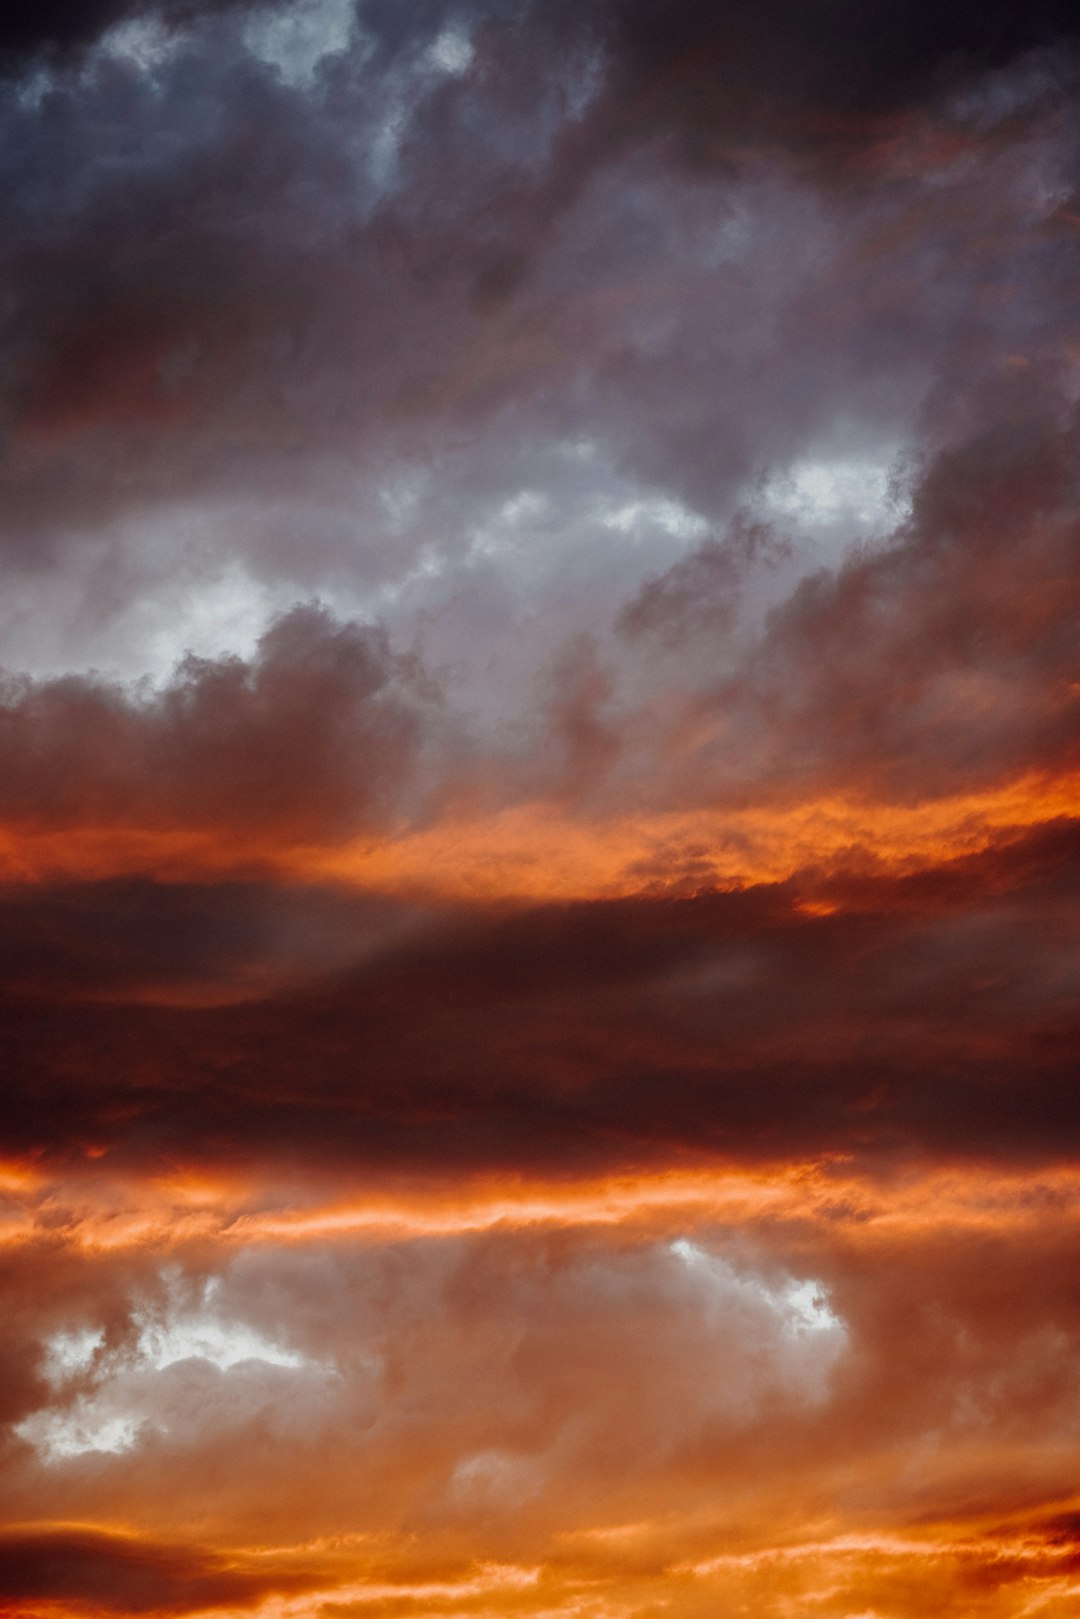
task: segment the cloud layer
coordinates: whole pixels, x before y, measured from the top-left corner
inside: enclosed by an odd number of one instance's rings
[[[327,0],[84,0],[11,13],[0,27],[0,1000],[5,1056],[0,1235],[7,1329],[0,1355],[0,1610],[23,1619],[569,1614],[585,1619],[818,1611],[827,1619],[1013,1619],[1080,1614],[1076,1545],[1077,907],[1080,568],[1077,31],[1074,6],[782,4]]]

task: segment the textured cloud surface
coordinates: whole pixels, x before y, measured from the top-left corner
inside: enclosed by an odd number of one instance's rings
[[[1059,1619],[1080,1614],[1080,1254],[1080,661],[1080,33],[1074,6],[679,0],[52,0],[0,23],[0,989],[5,1081],[0,1167],[0,1612],[15,1619],[453,1617]]]

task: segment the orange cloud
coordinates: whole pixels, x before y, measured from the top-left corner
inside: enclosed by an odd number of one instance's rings
[[[212,828],[124,826],[45,828],[10,824],[0,829],[0,874],[6,882],[95,881],[119,875],[146,874],[168,881],[272,874],[285,881],[334,881],[362,891],[414,899],[486,904],[504,901],[535,903],[615,898],[670,889],[733,888],[783,881],[801,871],[869,870],[894,875],[918,872],[983,850],[1033,828],[1080,816],[1080,775],[1027,775],[993,789],[906,804],[829,797],[791,804],[708,809],[596,820],[575,815],[552,803],[526,804],[462,820],[448,817],[425,829],[345,841],[296,844],[264,830],[238,839]]]
[[[637,1238],[666,1236],[701,1226],[754,1230],[789,1221],[863,1247],[950,1232],[1005,1238],[1034,1231],[1048,1216],[1064,1227],[1080,1221],[1080,1171],[1070,1164],[1031,1169],[939,1164],[886,1176],[870,1174],[838,1158],[772,1164],[753,1169],[730,1165],[568,1179],[431,1177],[373,1187],[364,1197],[342,1196],[314,1181],[287,1188],[239,1176],[216,1181],[205,1171],[127,1180],[102,1172],[60,1180],[46,1170],[16,1164],[4,1168],[0,1245],[40,1245],[97,1253],[181,1250],[210,1241],[228,1250],[256,1245],[355,1244],[566,1230],[623,1230]]]

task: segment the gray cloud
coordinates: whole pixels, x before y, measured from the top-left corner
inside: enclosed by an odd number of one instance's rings
[[[1067,212],[1072,144],[1056,65],[970,77],[1030,39],[1019,28],[967,53],[964,82],[988,85],[980,102],[936,101],[946,133],[902,140],[873,188],[820,191],[770,147],[721,167],[684,162],[663,135],[677,103],[645,97],[638,123],[611,138],[612,106],[637,106],[646,14],[482,9],[367,7],[305,71],[291,68],[242,11],[191,18],[145,59],[104,46],[34,91],[11,88],[7,113],[8,430],[3,479],[9,604],[3,635],[9,662],[43,668],[93,662],[161,672],[188,641],[209,652],[244,643],[291,600],[318,592],[349,614],[385,616],[398,645],[421,644],[474,706],[518,703],[559,646],[683,556],[703,529],[719,530],[779,475],[860,455],[870,471],[971,431],[971,411],[997,411],[986,378],[1008,363],[1044,366],[1070,326]],[[854,510],[801,537],[794,574],[843,549],[867,524]],[[679,41],[681,23],[663,50],[697,52],[698,74],[722,51],[758,50],[756,29]],[[929,95],[934,75],[897,76],[898,97]],[[839,26],[831,73],[862,47]],[[1027,141],[1004,138],[1019,119]]]

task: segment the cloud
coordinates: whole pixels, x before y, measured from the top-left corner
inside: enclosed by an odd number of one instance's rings
[[[46,93],[11,94],[5,109],[10,171],[3,269],[11,300],[2,548],[9,589],[5,638],[28,667],[145,666],[163,632],[154,611],[197,637],[206,602],[229,581],[262,623],[289,602],[317,593],[361,619],[390,605],[399,643],[421,637],[489,706],[500,689],[520,702],[523,659],[532,672],[683,556],[686,538],[658,523],[608,532],[599,513],[683,511],[718,535],[757,492],[822,464],[869,465],[963,433],[955,421],[989,364],[1017,360],[1046,376],[1063,362],[1073,310],[1067,264],[1072,164],[1061,74],[1025,100],[1014,51],[1055,33],[1054,8],[1016,18],[974,12],[914,28],[901,8],[886,8],[873,41],[847,8],[820,8],[812,53],[801,49],[805,21],[782,7],[734,23],[678,8],[653,42],[647,6],[528,8],[512,26],[499,8],[364,9],[348,51],[329,53],[296,82],[253,46],[253,19],[240,12],[186,13],[167,54],[148,63],[100,47],[79,70],[52,71]],[[962,152],[873,192],[822,198],[795,168],[753,152],[732,171],[682,164],[663,131],[701,123],[701,148],[730,116],[774,132],[799,124],[820,88],[892,106],[953,85],[952,64],[984,111],[964,114]],[[550,505],[534,542],[491,548],[498,514],[538,489]],[[1030,133],[1012,143],[984,127],[995,96]],[[461,35],[474,53],[463,73],[438,66],[438,42]],[[860,532],[859,502],[832,522],[838,547]],[[919,413],[936,393],[938,419],[928,428]],[[763,87],[741,113],[740,85]],[[942,243],[929,273],[924,244]]]
[[[530,907],[504,914],[450,909],[406,916],[396,937],[358,939],[347,963],[351,910],[329,911],[327,967],[317,973],[303,952],[320,907],[300,896],[273,901],[296,968],[281,983],[279,946],[251,941],[238,969],[216,943],[222,928],[241,924],[252,895],[223,889],[214,907],[222,922],[172,968],[160,951],[139,965],[122,954],[95,958],[92,999],[78,978],[66,998],[55,974],[35,997],[31,961],[7,1001],[8,1048],[25,1081],[6,1118],[10,1148],[62,1161],[92,1148],[113,1165],[275,1163],[436,1174],[553,1171],[562,1163],[587,1173],[712,1155],[764,1162],[831,1151],[1034,1160],[1072,1152],[1071,1049],[1076,1026],[1066,965],[1074,942],[1075,826],[1067,822],[911,877],[881,876],[864,867],[736,892]],[[159,926],[193,901],[167,888],[145,893],[145,926]],[[80,898],[93,930],[95,905],[109,918],[118,900],[108,885]],[[169,970],[201,991],[186,997],[169,986]]]
[[[575,1614],[585,1619],[751,1612],[1007,1619],[1075,1604],[1077,1047],[1077,427],[1075,7],[769,1],[753,10],[677,1],[57,2],[0,23],[0,1006],[4,1035],[0,1248],[6,1331],[0,1358],[0,1606],[34,1619],[100,1614]]]
[[[96,675],[6,682],[0,811],[27,871],[54,869],[66,847],[71,874],[184,871],[298,864],[300,845],[327,850],[321,874],[387,884],[430,886],[439,837],[462,858],[475,821],[492,867],[518,813],[523,843],[560,804],[593,842],[598,883],[605,839],[626,847],[624,888],[636,860],[644,884],[651,836],[654,879],[680,881],[680,846],[700,839],[699,881],[791,873],[807,856],[777,856],[778,814],[845,816],[870,855],[888,853],[889,836],[873,831],[876,819],[954,800],[957,844],[997,793],[1052,799],[1075,774],[1076,701],[1070,663],[1079,521],[1075,484],[1076,423],[1065,409],[990,428],[930,458],[912,487],[911,511],[893,531],[794,583],[781,578],[793,548],[762,520],[737,514],[724,538],[689,550],[593,631],[567,637],[514,688],[497,724],[474,711],[451,670],[432,672],[383,627],[342,620],[317,604],[294,608],[270,624],[249,656],[188,657],[159,689],[130,690]],[[764,611],[743,610],[760,577],[778,577],[779,597]],[[519,892],[512,864],[529,858],[526,847],[505,855],[508,895]],[[709,806],[716,825],[662,820]],[[383,847],[347,843],[378,831],[398,837]],[[80,832],[82,844],[47,845],[60,828]],[[1008,824],[1006,801],[989,824]],[[632,831],[629,805],[645,830]]]
[[[237,1571],[212,1554],[190,1547],[156,1543],[96,1530],[64,1527],[37,1531],[8,1531],[0,1539],[0,1587],[6,1601],[63,1603],[81,1611],[103,1610],[120,1613],[177,1613],[235,1604],[247,1607],[270,1583],[258,1575]]]
[[[632,637],[652,634],[668,647],[707,635],[718,638],[731,631],[737,620],[743,576],[758,558],[773,562],[790,553],[791,546],[778,536],[772,526],[739,513],[722,542],[710,538],[661,575],[647,580],[637,595],[622,611],[617,622],[619,630]]]
[[[128,878],[99,882],[15,884],[0,893],[0,961],[6,997],[61,1001],[147,999],[212,1002],[263,996],[290,984],[323,977],[385,948],[394,935],[415,926],[421,914],[413,907],[331,887],[285,886],[267,882],[188,883]]]
[[[135,694],[101,679],[71,677],[37,685],[9,677],[3,714],[6,791],[0,813],[13,823],[128,825],[168,829],[260,832],[269,829],[300,841],[333,829],[359,828],[393,809],[396,796],[406,789],[422,733],[425,689],[410,661],[392,653],[378,629],[337,623],[322,607],[298,607],[266,630],[250,663],[237,658],[187,659],[163,692]]]
[[[220,1278],[208,1278],[199,1289],[185,1288],[181,1277],[167,1273],[163,1278],[164,1299],[137,1304],[132,1313],[132,1341],[108,1348],[102,1330],[59,1334],[47,1341],[46,1371],[59,1402],[30,1413],[12,1428],[48,1464],[88,1454],[123,1454],[139,1444],[150,1433],[178,1443],[210,1422],[217,1431],[258,1420],[286,1437],[317,1417],[331,1390],[336,1367],[314,1362],[242,1321],[232,1320],[219,1304]]]
[[[773,611],[759,642],[727,678],[689,703],[683,729],[705,739],[686,756],[685,771],[720,792],[740,781],[745,791],[809,794],[838,786],[880,799],[928,797],[1033,771],[1071,770],[1077,717],[1068,651],[1080,530],[1074,475],[1076,423],[1033,420],[1000,425],[936,457],[914,489],[912,514],[887,542],[852,553],[840,566],[808,577]],[[675,587],[652,586],[653,609]],[[693,611],[700,616],[708,597],[697,584]],[[693,644],[692,619],[682,637]]]
[[[834,166],[873,149],[903,116],[928,106],[978,73],[1004,66],[1027,50],[1057,45],[1075,35],[1075,18],[1066,4],[1035,5],[1021,16],[1007,4],[954,6],[945,12],[919,11],[892,2],[876,8],[872,20],[863,8],[846,0],[824,0],[808,6],[778,0],[751,13],[721,14],[690,2],[661,7],[648,0],[617,0],[604,11],[614,39],[620,111],[628,127],[675,135],[690,161],[729,163],[745,142],[773,142]]]
[[[1010,1585],[1030,1564],[1053,1571],[1072,1545],[1050,1504],[1069,1500],[1076,1399],[1070,1372],[1080,1331],[1067,1261],[1075,1210],[1045,1197],[1003,1236],[993,1222],[960,1223],[917,1187],[903,1222],[895,1221],[904,1173],[880,1184],[879,1215],[842,1223],[827,1202],[782,1219],[760,1206],[740,1225],[688,1213],[663,1239],[646,1229],[575,1226],[359,1240],[312,1235],[289,1247],[274,1239],[211,1255],[200,1238],[171,1278],[105,1251],[83,1258],[65,1317],[63,1287],[43,1314],[68,1326],[100,1320],[89,1284],[100,1269],[103,1303],[117,1285],[128,1304],[127,1324],[99,1349],[90,1398],[142,1423],[126,1448],[38,1457],[28,1443],[9,1450],[3,1492],[26,1512],[73,1513],[91,1489],[99,1512],[124,1522],[137,1512],[154,1557],[133,1557],[146,1608],[197,1609],[217,1572],[236,1580],[214,1603],[243,1605],[261,1591],[355,1589],[355,1601],[389,1599],[388,1586],[475,1578],[488,1561],[541,1571],[542,1580],[603,1579],[614,1602],[635,1577],[678,1592],[681,1579],[717,1580],[712,1599],[764,1562],[796,1560],[811,1590],[832,1558],[881,1589],[928,1557],[951,1589],[952,1559]],[[242,1523],[245,1540],[227,1556],[175,1550],[184,1523]],[[112,1571],[96,1538],[99,1606],[135,1609],[122,1554]],[[286,1318],[293,1366],[272,1367],[229,1346],[265,1351]],[[59,1597],[90,1586],[77,1543],[54,1590]],[[37,1408],[73,1418],[83,1409],[50,1385]],[[188,1358],[165,1365],[158,1329],[185,1340]],[[976,1174],[965,1183],[973,1211],[996,1192]],[[174,1564],[155,1554],[171,1523]],[[16,1565],[6,1590],[25,1596]]]

